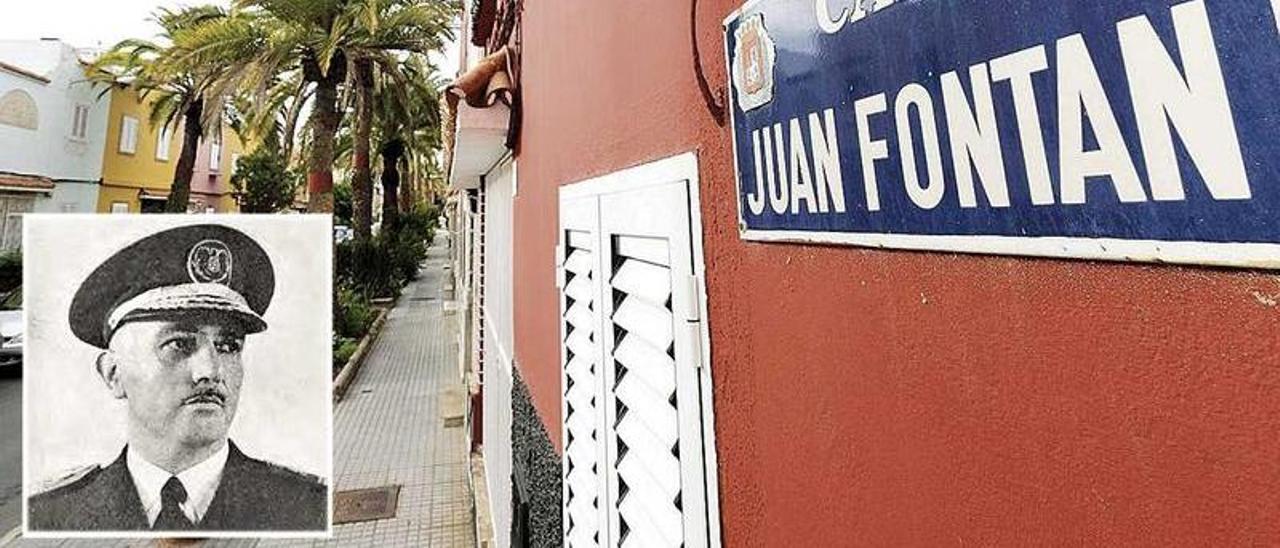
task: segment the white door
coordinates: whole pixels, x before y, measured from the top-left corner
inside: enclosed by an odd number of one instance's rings
[[[688,179],[652,179],[621,176],[595,181],[601,192],[567,197],[562,193],[561,210],[562,244],[560,248],[564,348],[564,524],[566,546],[709,546],[703,399],[699,371],[703,349],[699,313],[700,284],[695,275]],[[659,169],[654,177],[668,175]]]

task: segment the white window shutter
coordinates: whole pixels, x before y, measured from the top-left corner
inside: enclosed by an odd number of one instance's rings
[[[611,496],[611,541],[623,546],[706,546],[708,542],[702,451],[701,414],[697,370],[702,345],[696,329],[688,329],[690,320],[697,321],[697,292],[690,293],[687,281],[694,273],[686,181],[680,181],[603,195],[600,199],[602,241],[610,254],[606,309],[608,332],[605,337],[606,362],[614,365],[606,371],[608,421],[614,430],[609,440],[612,463],[607,479]]]
[[[136,153],[137,136],[138,128],[138,119],[125,115],[122,119],[120,139],[119,140],[119,152],[128,154],[132,154]]]
[[[665,240],[619,235],[613,238],[613,271],[609,281],[614,297],[610,325],[612,333],[612,381],[608,382],[614,402],[610,409],[612,468],[609,481],[615,493],[611,510],[616,512],[616,537],[621,546],[680,546],[683,542],[682,502],[677,404],[674,317],[671,308],[671,273]]]
[[[215,137],[211,143],[210,158],[210,165],[209,167],[211,171],[216,171],[219,169],[221,158],[221,149],[222,145],[220,137]]]
[[[564,509],[566,546],[709,546],[699,367],[701,350],[698,298],[700,284],[694,274],[686,180],[561,200],[562,333],[564,337]]]
[[[562,473],[563,492],[562,496],[564,545],[575,547],[602,547],[608,531],[604,477],[605,463],[601,337],[600,332],[600,295],[596,205],[594,199],[562,202],[561,209],[562,242],[557,248],[561,253],[557,270],[561,273],[562,397],[562,434],[563,450]]]
[[[169,160],[170,138],[170,134],[168,126],[162,126],[157,137],[156,154],[156,160],[166,161]]]

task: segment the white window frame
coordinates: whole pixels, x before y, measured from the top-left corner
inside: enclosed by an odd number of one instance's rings
[[[83,141],[87,140],[87,126],[91,108],[88,104],[80,103],[76,103],[73,109],[73,119],[70,137],[75,140],[79,141]]]
[[[110,209],[110,213],[115,214],[125,213],[129,213],[129,203],[121,201],[116,201],[111,203]]]
[[[219,171],[220,167],[222,148],[221,137],[217,137],[211,140],[210,149],[210,163],[209,167],[211,171]]]
[[[168,161],[170,158],[170,147],[172,136],[168,126],[166,125],[160,128],[157,138],[156,152],[155,156],[157,161]]]
[[[118,150],[121,154],[136,154],[137,150],[137,138],[139,126],[139,119],[128,115],[123,115],[122,118]]]
[[[2,224],[0,222],[0,248],[6,250],[21,249],[23,244],[22,231],[22,226],[26,215],[34,212],[34,205],[36,198],[32,195],[6,195],[0,197],[0,208],[3,212]]]
[[[685,180],[688,186],[690,240],[699,318],[698,328],[700,342],[698,375],[702,409],[703,477],[706,488],[705,494],[708,546],[718,548],[722,547],[719,509],[718,460],[716,449],[710,332],[707,304],[705,257],[703,246],[700,198],[700,189],[697,154],[691,151],[578,182],[559,187],[559,203],[563,205],[566,201],[669,184],[674,181]],[[559,242],[554,260],[558,279],[563,279],[560,273],[560,250],[564,244]]]
[[[233,153],[231,157],[231,162],[230,167],[229,176],[234,176],[237,171],[238,160],[243,156],[239,153]]]

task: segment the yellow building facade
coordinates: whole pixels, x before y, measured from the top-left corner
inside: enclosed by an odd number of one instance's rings
[[[169,194],[182,145],[182,127],[163,129],[150,122],[150,99],[144,99],[133,89],[112,88],[111,92],[101,184],[97,207],[99,213],[123,213],[160,212]],[[243,153],[244,145],[234,131],[224,125],[220,139],[202,139],[198,148],[188,211],[195,212],[222,213],[239,211],[231,191],[229,181],[234,169],[234,161]]]

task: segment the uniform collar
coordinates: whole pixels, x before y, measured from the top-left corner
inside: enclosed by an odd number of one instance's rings
[[[188,495],[187,500],[179,506],[184,514],[193,524],[199,523],[206,513],[215,495],[229,455],[229,443],[224,443],[222,447],[211,456],[181,472],[177,475]],[[153,525],[161,510],[161,490],[172,474],[148,461],[131,446],[126,451],[126,463],[149,523]]]

